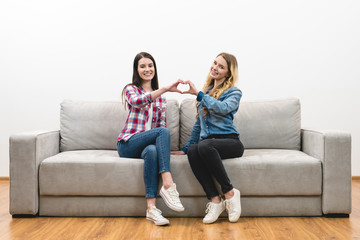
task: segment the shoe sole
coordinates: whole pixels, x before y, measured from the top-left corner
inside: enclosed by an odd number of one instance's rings
[[[168,225],[171,223],[167,222],[156,222],[154,219],[146,217],[146,220],[153,222],[155,225],[160,226]]]
[[[205,222],[203,219],[203,223],[206,224],[211,224],[217,221],[218,217],[216,220],[209,222]]]
[[[204,219],[203,222],[205,224],[211,224],[217,221],[217,220],[220,216],[226,209],[227,208],[223,208],[223,209],[216,219],[214,221],[208,222],[204,222]]]
[[[171,204],[167,199],[165,195],[162,191],[160,191],[160,195],[163,199],[166,205],[171,209],[178,212],[183,212],[184,210],[184,208],[179,208]]]

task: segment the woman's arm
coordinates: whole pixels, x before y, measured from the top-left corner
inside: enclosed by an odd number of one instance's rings
[[[207,94],[205,94],[201,91],[198,91],[195,85],[192,81],[188,80],[183,81],[184,84],[189,84],[189,90],[183,93],[188,93],[197,96],[197,101],[202,102],[203,105],[210,110],[214,111],[215,113],[225,115],[235,110],[239,107],[240,100],[242,96],[242,93],[240,89],[232,89],[230,93],[226,93],[228,94],[225,99],[221,100],[221,101],[216,99],[212,97]]]
[[[151,92],[141,93],[139,93],[139,89],[135,86],[132,85],[127,87],[125,90],[125,94],[126,100],[130,105],[136,108],[142,108],[147,105],[154,101],[157,98],[166,92],[177,92],[182,93],[181,91],[177,89],[178,84],[182,83],[182,79],[181,81],[180,79],[168,86],[160,88]]]
[[[182,149],[183,152],[186,153],[187,153],[188,148],[190,145],[198,143],[200,138],[200,132],[201,130],[200,121],[198,117],[193,127],[193,129],[187,143]]]
[[[139,89],[135,86],[131,85],[132,86],[128,86],[125,90],[125,99],[127,103],[133,107],[138,108],[142,108],[151,103],[152,101],[150,92],[146,93],[139,93]]]
[[[202,103],[208,110],[213,111],[213,112],[218,114],[225,115],[238,109],[242,95],[242,92],[238,89],[232,91],[226,95],[225,99],[221,100],[221,101],[201,92],[198,95],[197,100],[202,102]]]
[[[154,100],[158,97],[162,95],[163,93],[168,92],[175,92],[182,93],[181,91],[177,89],[178,84],[182,83],[182,81],[183,80],[179,79],[170,85],[163,87],[160,88],[151,92],[151,99]]]

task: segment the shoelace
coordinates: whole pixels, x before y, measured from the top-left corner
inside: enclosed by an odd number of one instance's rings
[[[152,210],[151,208],[151,213],[154,217],[156,220],[162,219],[163,218],[161,210],[157,209],[158,208],[153,208]]]
[[[213,213],[214,204],[213,206],[212,202],[208,202],[206,206],[207,208],[205,211],[205,213],[210,213],[208,212]]]
[[[233,205],[231,201],[227,199],[223,202],[225,202],[226,209],[228,212],[232,212]]]
[[[171,198],[173,202],[178,203],[180,203],[179,194],[176,190],[175,188],[171,188],[167,189],[168,194],[169,192],[170,198]]]

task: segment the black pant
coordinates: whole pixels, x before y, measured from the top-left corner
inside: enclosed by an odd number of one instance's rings
[[[233,158],[242,156],[244,151],[244,146],[236,135],[214,135],[216,136],[211,136],[204,140],[190,146],[187,154],[190,165],[194,174],[202,186],[206,194],[208,199],[219,195],[218,191],[213,180],[212,175],[221,186],[222,193],[226,193],[234,188],[233,187],[225,170],[222,160],[223,159]]]

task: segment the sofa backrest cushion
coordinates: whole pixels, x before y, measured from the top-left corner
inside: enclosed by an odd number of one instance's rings
[[[301,124],[301,120],[300,103],[298,99],[291,98],[287,99],[256,101],[241,101],[239,109],[234,118],[234,125],[240,134],[240,138],[246,149],[272,149],[289,149],[300,150],[300,144],[301,140],[300,136]],[[186,143],[191,133],[193,124],[195,123],[196,111],[196,101],[193,99],[185,99],[180,106],[180,148],[182,148]]]
[[[61,138],[60,147],[60,151],[81,150],[101,149],[106,150],[116,150],[117,137],[123,128],[128,114],[128,111],[121,102],[98,102],[65,100],[61,103],[60,124],[60,132]],[[178,150],[179,146],[179,105],[177,101],[170,98],[167,102],[167,127],[170,131],[171,137],[171,150]]]

